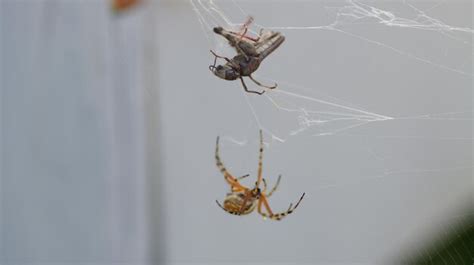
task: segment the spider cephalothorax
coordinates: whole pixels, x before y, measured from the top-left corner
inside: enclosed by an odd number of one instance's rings
[[[258,175],[254,188],[250,189],[240,184],[239,180],[249,176],[248,174],[238,178],[233,177],[227,170],[221,161],[219,154],[219,137],[217,138],[215,156],[217,166],[223,174],[225,179],[230,186],[230,191],[227,195],[222,205],[216,200],[217,204],[224,210],[229,213],[236,215],[245,215],[251,213],[256,207],[259,214],[265,218],[269,218],[275,220],[280,220],[287,215],[292,213],[296,209],[306,193],[304,193],[295,205],[291,204],[286,212],[278,213],[273,213],[267,200],[277,188],[281,180],[281,176],[279,176],[277,182],[270,192],[267,193],[267,185],[266,181],[262,176],[263,139],[262,135],[262,131],[260,131],[260,147],[259,154]],[[263,190],[260,189],[260,183],[263,183]],[[262,204],[266,211],[265,213],[262,209]]]

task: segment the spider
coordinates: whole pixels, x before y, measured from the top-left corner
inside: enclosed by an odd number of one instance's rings
[[[241,177],[236,178],[229,173],[221,161],[219,154],[219,137],[217,137],[215,154],[216,164],[224,176],[225,179],[230,186],[230,193],[228,193],[222,206],[217,199],[216,202],[220,208],[229,213],[235,215],[245,215],[249,214],[257,207],[257,212],[265,218],[263,219],[269,218],[273,220],[280,220],[284,217],[292,213],[299,205],[305,194],[303,194],[295,205],[291,204],[290,205],[287,211],[280,213],[273,213],[267,200],[277,189],[281,179],[281,174],[278,178],[277,182],[270,192],[267,193],[267,185],[266,181],[262,176],[263,141],[262,131],[260,129],[260,147],[259,152],[258,175],[254,188],[248,188],[239,183],[240,180],[249,176],[248,174]],[[263,183],[263,190],[259,189],[260,183]],[[262,211],[262,205],[264,206],[267,212],[266,213]]]
[[[264,90],[260,92],[251,90],[248,89],[243,79],[244,76],[248,76],[253,82],[262,87],[270,89],[276,88],[277,84],[270,86],[264,85],[252,77],[252,73],[256,71],[264,59],[281,45],[286,38],[278,32],[268,31],[261,30],[259,36],[255,38],[245,35],[248,29],[248,25],[254,20],[250,17],[246,23],[243,24],[243,33],[238,33],[226,30],[221,27],[216,27],[213,29],[215,33],[220,35],[227,39],[230,45],[236,49],[237,55],[231,59],[218,55],[214,51],[210,51],[214,56],[214,64],[209,66],[209,69],[217,76],[222,79],[229,80],[233,80],[240,79],[243,87],[246,92],[261,95],[266,91]],[[226,60],[226,64],[216,66],[217,58],[220,58]]]

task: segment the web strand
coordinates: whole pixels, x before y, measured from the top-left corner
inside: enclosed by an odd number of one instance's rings
[[[332,137],[362,139],[366,143],[364,149],[368,156],[373,158],[374,164],[383,164],[383,171],[365,177],[359,176],[351,181],[336,181],[332,184],[323,184],[317,189],[334,189],[350,185],[357,185],[369,181],[385,179],[393,177],[415,176],[422,177],[441,173],[472,170],[473,166],[472,161],[465,160],[430,168],[421,166],[412,168],[391,164],[397,156],[388,154],[388,150],[376,150],[373,146],[376,142],[393,143],[427,142],[440,148],[446,144],[456,144],[463,143],[472,146],[474,138],[469,131],[448,131],[452,124],[467,126],[474,122],[474,110],[464,107],[457,109],[455,105],[452,110],[442,112],[405,114],[383,113],[363,107],[360,103],[323,94],[317,87],[303,86],[286,81],[284,75],[279,78],[265,77],[255,74],[256,78],[279,84],[278,88],[267,92],[258,100],[258,105],[252,104],[254,97],[244,92],[243,103],[249,110],[249,115],[256,127],[260,128],[276,143],[286,144],[290,138],[306,135],[316,137]],[[390,53],[394,53],[408,60],[420,63],[421,67],[433,67],[459,77],[472,79],[473,73],[460,67],[454,67],[399,48],[394,45],[355,33],[350,30],[355,26],[380,26],[384,28],[436,33],[450,41],[469,47],[474,32],[471,28],[451,26],[440,20],[427,14],[445,3],[437,3],[423,10],[405,1],[403,7],[412,12],[410,16],[403,17],[396,12],[390,11],[357,1],[346,1],[343,5],[335,7],[327,7],[328,12],[333,14],[334,20],[324,25],[288,26],[279,26],[269,25],[257,20],[250,32],[258,32],[260,28],[285,32],[298,31],[314,32],[323,31],[331,31],[383,49]],[[215,37],[211,30],[215,25],[231,29],[238,29],[249,15],[238,1],[191,0],[191,5],[208,39],[215,46],[227,46],[225,40]],[[393,126],[402,129],[410,122],[442,124],[447,129],[445,134],[434,135],[431,131],[414,133],[410,131],[393,133],[371,131],[372,125]],[[250,142],[238,136],[226,136],[229,143],[241,146]],[[271,124],[265,117],[268,113],[285,119],[285,123]],[[235,10],[232,14],[223,11],[222,5],[226,7],[226,11]],[[239,18],[231,20],[230,15]]]

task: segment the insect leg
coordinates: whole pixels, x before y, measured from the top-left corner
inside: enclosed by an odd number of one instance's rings
[[[242,77],[239,77],[239,80],[240,78],[242,84],[245,91],[249,93],[254,93],[260,95],[261,95],[266,91],[263,91],[261,92],[248,90],[248,89]]]
[[[230,63],[232,63],[230,59],[226,57],[218,55],[213,51],[211,49],[210,51],[215,57],[215,59],[214,66],[216,62],[217,57],[218,58],[220,58],[225,60]]]
[[[273,86],[267,86],[262,84],[258,81],[254,79],[250,74],[249,77],[249,78],[258,85],[269,89],[275,89],[277,86],[276,82]]]
[[[242,36],[244,36],[247,31],[249,26],[253,23],[254,19],[252,16],[248,16],[246,20],[241,27],[241,30],[244,29],[244,33],[243,31]]]

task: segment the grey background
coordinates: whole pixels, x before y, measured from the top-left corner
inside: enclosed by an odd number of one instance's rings
[[[333,121],[334,116],[320,115],[312,117],[331,121],[315,125],[296,135],[291,132],[299,128],[298,113],[277,109],[266,96],[246,95],[238,82],[219,80],[206,68],[213,60],[208,49],[231,55],[224,41],[214,37],[207,26],[204,31],[188,1],[149,2],[121,17],[111,17],[107,5],[94,2],[31,2],[3,1],[2,6],[2,95],[1,260],[7,264],[60,262],[197,264],[254,263],[313,264],[388,263],[413,251],[437,231],[449,231],[459,217],[472,210],[472,32],[424,30],[383,25],[370,20],[337,20],[346,23],[337,28],[353,35],[333,30],[280,30],[288,38],[277,51],[266,59],[257,73],[258,79],[270,83],[269,79],[278,81],[280,90],[392,117],[345,130],[339,130],[355,124],[353,120]],[[281,222],[264,221],[256,214],[244,217],[231,216],[219,209],[213,200],[223,200],[228,188],[215,166],[213,155],[216,135],[222,136],[222,159],[234,175],[256,174],[258,129],[265,128],[264,176],[272,183],[283,173],[282,185],[270,202],[275,211],[283,210],[303,192],[308,194],[296,212]],[[305,1],[236,1],[215,1],[217,8],[234,23],[241,23],[246,17],[238,7],[255,17],[257,24],[268,26],[315,26],[331,24],[336,18],[333,7],[341,7],[341,2]],[[409,2],[450,26],[472,28],[472,2]],[[349,112],[320,102],[294,98],[276,91],[266,93],[282,106],[318,111]],[[394,12],[397,16],[414,18],[413,10],[402,2],[379,2],[376,7]],[[213,12],[207,13],[200,9],[207,23],[226,23]]]

